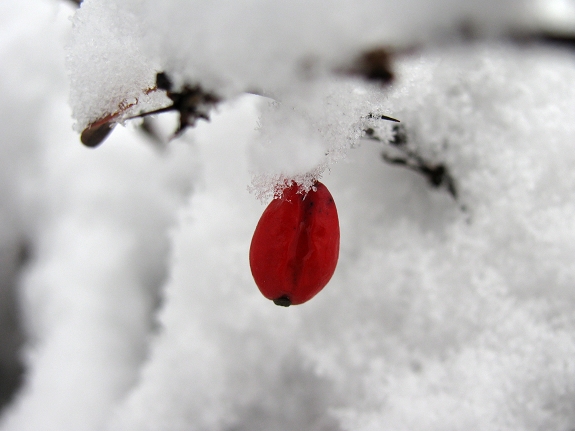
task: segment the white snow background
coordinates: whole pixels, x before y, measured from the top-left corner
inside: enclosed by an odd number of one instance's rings
[[[16,305],[24,342],[16,353],[18,333],[6,323],[1,329],[0,359],[20,360],[24,368],[23,382],[0,416],[0,431],[164,430],[168,431],[351,430],[574,430],[575,418],[575,51],[549,44],[511,41],[508,35],[550,31],[575,34],[575,3],[570,0],[528,1],[283,1],[85,0],[80,8],[54,0],[0,2],[0,290],[0,313],[8,316]],[[338,206],[341,228],[341,252],[337,271],[327,287],[307,304],[280,308],[261,296],[249,271],[248,250],[253,230],[271,195],[284,180],[296,179],[308,186],[318,176],[330,189]],[[126,103],[139,102],[126,115],[168,104],[160,92],[144,95],[161,69],[169,73],[177,85],[195,82],[225,98],[206,121],[166,144],[155,144],[137,130],[138,119],[119,125],[99,148],[89,149],[80,145],[78,131]],[[445,164],[456,184],[457,200],[443,188],[434,189],[422,175],[384,162],[380,154],[392,137],[392,123],[370,118],[370,114],[396,116],[405,128],[409,148],[430,163]],[[382,86],[336,72],[349,66],[360,53],[380,45],[396,48],[393,83]],[[161,115],[155,122],[167,135],[174,126],[174,115]],[[384,142],[361,139],[370,126]]]

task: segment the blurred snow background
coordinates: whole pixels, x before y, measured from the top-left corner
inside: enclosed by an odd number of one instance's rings
[[[575,428],[575,121],[575,51],[566,44],[554,44],[534,35],[574,37],[575,4],[572,0],[468,2],[453,0],[368,1],[219,2],[211,1],[86,0],[80,8],[55,0],[24,0],[0,3],[0,161],[0,399],[4,400],[0,430],[463,430],[571,430]],[[320,175],[338,204],[342,236],[340,263],[330,284],[306,305],[283,309],[264,299],[252,280],[247,259],[250,239],[266,199],[285,178],[309,182]],[[138,102],[131,114],[165,105],[162,94],[146,95],[160,69],[169,73],[177,85],[196,82],[226,99],[207,121],[167,144],[156,144],[139,131],[137,119],[118,127],[97,150],[82,147],[77,132],[126,103]],[[394,137],[392,124],[371,117],[386,114],[402,120],[409,149],[430,164],[446,166],[455,183],[457,200],[443,188],[433,188],[423,175],[384,162],[381,155]],[[363,52],[381,46],[392,48],[394,80],[387,87],[345,73]],[[153,120],[166,136],[174,126],[173,114]],[[382,142],[365,139],[369,127]]]

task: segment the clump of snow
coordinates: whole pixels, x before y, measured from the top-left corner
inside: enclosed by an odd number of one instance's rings
[[[382,93],[377,85],[366,90],[351,78],[334,84],[333,76],[346,69],[364,52],[381,47],[404,48],[455,35],[459,27],[473,27],[475,33],[494,36],[531,22],[523,1],[511,0],[478,4],[455,0],[403,2],[399,5],[373,0],[331,2],[328,8],[323,1],[287,2],[252,1],[221,4],[210,1],[185,2],[174,0],[160,2],[135,0],[98,2],[86,0],[74,19],[75,27],[68,60],[72,81],[71,102],[79,130],[107,115],[119,113],[118,122],[139,112],[168,105],[160,91],[151,91],[155,72],[165,70],[178,86],[199,83],[205,89],[226,98],[233,98],[247,90],[272,96],[279,104],[262,116],[264,150],[276,164],[266,166],[266,172],[257,169],[253,187],[259,197],[268,197],[289,177],[309,185],[309,176],[317,178],[340,156],[341,150],[354,145],[362,131],[350,126],[369,111],[359,106],[356,90],[363,92],[364,100]],[[338,154],[331,158],[321,157],[323,153]]]
[[[155,105],[168,105],[169,100],[160,92],[151,91],[155,86],[155,78],[159,65],[153,61],[143,53],[140,46],[144,31],[136,17],[131,11],[112,2],[85,1],[74,15],[73,20],[74,30],[69,42],[70,50],[67,60],[67,66],[70,76],[70,97],[73,116],[76,120],[75,129],[78,133],[90,124],[108,115],[120,112],[137,104],[139,109],[126,112],[133,114]]]
[[[345,158],[347,150],[357,145],[365,129],[372,126],[380,129],[385,139],[391,137],[389,122],[373,119],[383,114],[386,98],[378,87],[366,85],[359,81],[347,81],[326,79],[306,92],[305,103],[300,100],[293,103],[261,103],[260,115],[258,121],[258,134],[252,138],[255,142],[249,147],[250,157],[250,170],[255,174],[251,185],[257,197],[264,200],[278,193],[285,184],[291,180],[298,182],[307,191],[313,184],[333,164]]]

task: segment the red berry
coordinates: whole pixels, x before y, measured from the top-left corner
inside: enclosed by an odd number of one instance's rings
[[[258,223],[253,236],[250,249],[250,266],[255,282],[264,296],[278,305],[286,306],[304,303],[316,295],[330,280],[335,270],[339,253],[340,232],[337,211],[332,195],[322,183],[316,182],[313,189],[306,194],[298,193],[299,185],[294,183],[289,188],[285,189],[281,198],[276,198],[268,205]]]

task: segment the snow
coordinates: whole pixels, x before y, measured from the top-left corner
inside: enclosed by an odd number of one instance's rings
[[[556,32],[568,34],[573,34],[573,26],[575,23],[575,3],[571,0],[538,0],[540,1],[535,1],[529,6],[533,8],[533,15],[540,24]]]
[[[293,157],[268,157],[272,160],[285,160],[285,166],[279,166],[286,176],[298,179],[309,186],[306,174],[315,161],[317,175],[321,174],[331,162],[317,159],[322,151],[330,156],[339,149],[350,147],[350,130],[360,117],[370,113],[374,105],[385,106],[379,87],[351,88],[352,82],[334,79],[334,71],[347,70],[362,53],[381,47],[397,47],[403,50],[459,33],[458,28],[466,26],[480,34],[495,36],[509,27],[532,24],[528,13],[518,13],[518,0],[477,4],[454,0],[401,2],[401,8],[391,2],[364,0],[360,2],[334,1],[327,8],[324,1],[286,2],[253,1],[235,3],[206,1],[184,2],[178,0],[158,2],[136,0],[103,2],[86,0],[74,18],[74,31],[68,51],[68,62],[71,79],[71,103],[78,132],[107,115],[121,113],[116,121],[169,104],[153,87],[155,72],[166,71],[179,88],[185,83],[200,83],[204,89],[226,98],[233,98],[245,91],[268,95],[280,102],[275,118],[260,138],[272,147],[281,147]],[[267,172],[259,172],[270,187],[256,186],[261,197],[267,197],[285,180]]]
[[[25,345],[15,353],[13,328],[0,328],[4,356],[25,366],[24,382],[0,416],[0,431],[53,430],[448,430],[567,430],[575,427],[575,322],[572,311],[575,304],[575,203],[574,97],[575,57],[570,50],[538,42],[517,43],[503,37],[507,32],[574,28],[552,16],[573,6],[571,2],[420,2],[334,2],[326,9],[323,2],[211,2],[86,0],[79,9],[45,0],[30,0],[0,6],[1,121],[0,226],[1,290],[14,291],[18,302],[2,304],[1,314],[18,311]],[[300,306],[281,308],[262,297],[251,277],[247,258],[251,235],[267,201],[287,181],[296,180],[309,188],[319,176],[335,198],[341,225],[341,257],[334,278],[312,301]],[[160,90],[146,94],[159,70],[166,70],[178,85],[193,82],[226,98],[206,120],[168,144],[155,144],[137,130],[137,120],[124,121],[97,150],[81,146],[77,133],[94,121],[133,103],[118,119],[170,103]],[[396,79],[386,87],[337,72],[363,51],[379,45],[399,47],[393,63]],[[384,162],[382,151],[416,155],[428,165],[444,165],[455,183],[456,198],[445,187],[433,188],[423,174]],[[376,118],[382,114],[398,118],[408,140],[403,146],[391,146],[394,123]],[[174,130],[173,115],[153,119],[164,137]],[[457,29],[470,19],[477,39],[464,39]],[[31,252],[27,260],[17,260],[24,246]]]

